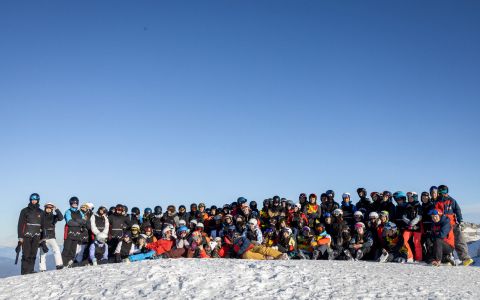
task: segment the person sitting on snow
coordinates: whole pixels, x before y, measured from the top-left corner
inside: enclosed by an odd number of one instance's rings
[[[379,262],[392,262],[405,263],[407,259],[407,250],[404,244],[403,238],[400,234],[395,223],[389,222],[385,224],[384,229],[385,234],[383,238],[383,245],[382,254],[379,259]]]
[[[351,255],[350,258],[357,260],[361,260],[365,255],[369,253],[373,244],[373,240],[371,232],[366,230],[364,223],[359,222],[354,225],[355,231],[350,242],[350,246],[349,251]]]
[[[329,234],[326,232],[325,227],[322,223],[315,224],[315,234],[311,242],[311,245],[313,249],[312,260],[316,260],[322,258],[327,257],[332,255],[333,251],[331,247],[332,240]]]
[[[237,233],[234,237],[233,245],[233,249],[237,256],[243,259],[263,260],[272,259],[289,259],[286,253],[284,254],[279,251],[274,249],[270,247],[266,247],[262,245],[256,245],[252,244],[248,238]]]

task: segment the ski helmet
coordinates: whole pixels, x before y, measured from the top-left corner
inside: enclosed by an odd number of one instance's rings
[[[362,212],[359,210],[357,211],[353,214],[355,218],[356,217],[363,217],[364,216]]]
[[[239,197],[237,200],[237,205],[241,206],[246,203],[247,203],[247,199],[243,197]]]
[[[328,196],[326,197],[330,197],[333,198],[335,195],[334,191],[332,190],[328,190],[324,193]]]
[[[251,201],[249,204],[249,205],[252,210],[256,210],[257,208],[257,202],[255,201]]]
[[[152,209],[148,207],[144,209],[144,214],[151,214],[152,213]]]
[[[128,207],[125,205],[123,205],[124,212],[127,213],[128,213]]]
[[[391,222],[387,222],[384,227],[385,230],[391,230],[396,231],[397,229],[397,227],[395,223]]]
[[[377,219],[379,218],[379,214],[376,212],[374,211],[369,214],[369,218],[372,219],[372,218]]]
[[[31,202],[34,201],[38,201],[38,202],[40,201],[40,197],[38,193],[32,193],[29,198],[30,203]]]
[[[133,213],[131,214],[138,215],[140,214],[140,209],[137,207],[133,207],[131,211]]]
[[[75,197],[71,197],[69,200],[70,207],[71,206],[75,204],[77,205],[79,204],[79,200],[78,198],[74,196]]]
[[[342,209],[338,208],[336,209],[332,212],[333,216],[338,216],[343,215],[343,213]]]
[[[438,190],[438,187],[436,186],[431,186],[429,190],[431,194],[434,190]]]
[[[356,230],[360,228],[364,228],[363,229],[365,228],[365,224],[362,222],[357,222],[354,227],[355,227]]]
[[[448,194],[449,190],[447,186],[445,185],[440,185],[438,188],[438,192],[441,196],[442,195]]]
[[[256,219],[255,218],[251,218],[253,219],[250,219],[248,223],[249,223],[249,225],[257,226],[257,224],[258,224]]]
[[[342,199],[351,198],[351,197],[350,193],[343,193],[342,195]]]
[[[357,189],[357,193],[359,196],[362,191],[366,196],[367,192],[366,189],[362,187]]]
[[[160,206],[155,206],[154,209],[154,213],[155,215],[159,215],[162,214],[162,207]]]

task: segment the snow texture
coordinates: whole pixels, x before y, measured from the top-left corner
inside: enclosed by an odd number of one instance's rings
[[[480,299],[480,269],[473,267],[435,267],[411,264],[383,264],[370,262],[322,261],[264,261],[213,259],[160,259],[158,260],[78,268],[5,278],[0,280],[0,299],[133,299],[147,297],[151,299],[241,299],[328,299],[332,298],[349,299],[413,299]]]

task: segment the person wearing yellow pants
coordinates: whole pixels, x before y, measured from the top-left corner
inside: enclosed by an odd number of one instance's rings
[[[234,239],[233,244],[233,249],[236,254],[243,259],[264,260],[268,259],[268,257],[272,257],[274,259],[288,259],[288,256],[283,254],[279,251],[272,248],[261,245],[255,245],[251,243],[249,239],[244,236],[241,236],[237,233]]]
[[[284,259],[283,257],[283,253],[273,248],[260,245],[259,246],[255,246],[251,249],[246,251],[241,255],[242,259],[264,260],[268,259],[267,258],[267,257],[271,257],[275,259]]]

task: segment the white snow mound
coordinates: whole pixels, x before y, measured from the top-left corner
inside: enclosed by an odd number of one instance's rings
[[[408,264],[384,264],[368,262],[322,261],[261,261],[214,259],[161,259],[127,264],[117,264],[69,269],[0,279],[0,299],[132,299],[148,297],[150,299],[241,299],[324,299],[328,298],[355,299],[413,299],[480,299],[480,268],[464,267],[436,267]]]

